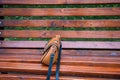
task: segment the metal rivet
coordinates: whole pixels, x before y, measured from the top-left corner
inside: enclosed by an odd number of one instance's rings
[[[1,20],[0,23],[1,24],[2,24]]]
[[[1,32],[0,32],[1,35],[3,33]]]

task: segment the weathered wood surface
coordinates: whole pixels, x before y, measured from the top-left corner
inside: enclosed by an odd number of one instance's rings
[[[114,49],[112,50],[116,49],[120,49],[120,44],[119,46],[120,42],[96,42],[82,41],[64,41],[62,42],[63,46],[63,49],[67,49],[65,48],[72,49],[70,48],[77,49],[81,49],[79,48],[84,49]],[[1,45],[1,48],[44,48],[44,47],[47,42],[45,41],[0,41]]]
[[[89,76],[87,75],[96,76],[101,76],[112,77],[116,77],[116,78],[120,76],[120,68],[118,67],[109,67],[105,68],[107,67],[103,67],[99,66],[101,67],[91,66],[74,66],[68,65],[70,66],[65,65],[61,65],[60,70],[60,74],[63,75],[79,75],[77,76],[82,75],[80,76],[84,75]],[[24,63],[19,63],[15,62],[17,63],[9,62],[0,62],[0,71],[5,71],[3,72],[8,71],[15,72],[13,71],[18,72],[27,72],[41,74],[46,74],[48,70],[48,67],[46,66],[44,66],[40,64]],[[54,65],[52,69],[53,73],[54,73],[56,68],[55,67]]]
[[[29,27],[27,28],[32,27],[54,27],[52,28],[57,27],[62,27],[60,28],[69,27],[83,28],[92,27],[120,27],[120,20],[119,19],[117,20],[0,20],[2,23],[0,26],[2,27],[3,26],[16,27],[20,26],[18,27]]]
[[[69,80],[73,79],[80,80],[109,80],[119,80],[120,74],[120,42],[98,41],[62,41],[63,47],[63,49],[61,57],[60,76],[60,80]],[[40,64],[40,60],[43,49],[46,43],[46,41],[0,41],[0,72],[7,72],[10,74],[0,74],[0,80],[9,80],[7,79],[15,80],[19,80],[23,79],[28,80],[34,80],[38,79],[45,80],[48,69],[48,66],[47,66]],[[0,16],[79,16],[120,16],[120,8],[118,7],[113,7],[115,8],[109,7],[111,8],[0,8]],[[120,26],[120,20],[118,19],[113,19],[115,20],[110,19],[92,20],[57,20],[53,19],[49,20],[6,20],[0,19],[0,27],[11,27],[11,29],[17,27],[51,27],[57,28],[59,27],[64,28],[68,27],[81,28],[90,28],[88,27],[95,28],[93,27],[102,28],[119,28]],[[0,33],[0,38],[50,38],[56,35],[56,34],[60,34],[62,38],[95,38],[99,38],[103,39],[104,38],[119,39],[120,37],[120,31],[109,31],[105,30],[93,31],[67,30],[68,31],[58,30],[53,31],[51,30],[0,30],[1,34]],[[52,5],[71,4],[109,4],[120,3],[120,0],[58,0],[4,0],[0,0],[0,4],[5,5],[3,4],[22,5],[41,5],[48,4]],[[54,64],[52,71],[54,73],[55,73],[56,67]],[[51,78],[51,80],[55,80],[54,74]],[[14,74],[11,72],[17,72],[16,74],[14,73]],[[41,75],[34,75],[36,74],[43,74]],[[29,73],[35,73],[33,74],[29,75],[31,74]]]
[[[62,50],[62,54],[64,55],[75,56],[86,56],[93,57],[91,56],[95,57],[99,56],[100,57],[120,57],[120,51],[118,50],[83,50],[79,49],[81,50],[67,49],[69,50]],[[43,50],[44,49],[0,49],[0,54],[12,54],[15,55],[13,54],[18,55],[20,54],[21,55],[41,55]]]
[[[14,37],[18,38],[16,37],[21,38],[51,38],[56,35],[61,35],[61,38],[120,38],[120,35],[117,34],[120,34],[120,31],[72,31],[68,30],[70,31],[58,30],[0,30],[1,34],[0,37],[12,37],[10,38]]]
[[[61,1],[55,0],[43,0],[45,1],[41,0],[19,0],[21,1],[15,0],[0,0],[0,4],[18,4],[16,5],[23,4],[29,4],[27,5],[33,4],[31,5],[36,4],[110,4],[113,3],[111,4],[116,3],[120,3],[120,0],[59,0]]]
[[[120,8],[0,8],[0,16],[120,16]]]
[[[76,66],[74,65],[79,66],[90,66],[88,65],[97,66],[112,67],[120,67],[120,58],[118,57],[113,57],[115,56],[111,57],[97,57],[99,56],[95,57],[91,56],[92,57],[86,56],[70,56],[66,55],[68,56],[62,54],[61,63],[61,65],[72,65]],[[40,62],[41,55],[36,55],[32,54],[34,55],[24,54],[16,54],[18,55],[12,54],[1,54],[0,57],[0,62],[16,62],[31,63],[35,63],[39,64]],[[70,54],[72,54],[71,52]]]
[[[9,80],[7,79],[14,80],[22,80],[20,79],[29,80],[40,80],[38,79],[42,80],[46,80],[46,76],[42,75],[30,75],[26,74],[28,75],[24,74],[25,75],[19,74],[1,74],[0,77],[1,80]],[[72,79],[79,80],[109,80],[107,79],[109,78],[98,78],[84,77],[78,77],[68,76],[70,77],[66,76],[60,76],[60,80],[74,80]],[[55,80],[55,77],[53,76],[52,75],[50,80]],[[110,80],[120,80],[118,79],[109,79]]]

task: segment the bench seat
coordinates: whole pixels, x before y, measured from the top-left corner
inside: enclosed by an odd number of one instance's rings
[[[120,21],[120,7],[119,9],[120,0],[58,0],[4,0],[0,0],[0,80],[45,80],[47,76],[48,67],[40,63],[40,59],[42,55],[43,49],[48,40],[56,35],[60,35],[62,39],[62,50],[60,66],[60,74],[59,79],[62,80],[119,80],[120,78]],[[55,75],[56,65],[53,65],[52,70],[51,80],[55,80]]]

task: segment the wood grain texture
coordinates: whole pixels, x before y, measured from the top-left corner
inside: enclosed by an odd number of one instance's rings
[[[45,9],[41,8],[26,8],[28,9],[24,8],[0,8],[0,16],[119,16],[120,14],[120,8],[43,8]]]
[[[76,66],[74,65],[79,66],[90,66],[88,65],[96,66],[100,66],[104,67],[102,66],[107,67],[120,67],[120,57],[113,57],[115,56],[111,57],[100,57],[86,56],[76,56],[62,55],[61,60],[61,65],[69,65],[67,66],[72,65]],[[16,54],[0,54],[0,62],[13,62],[17,63],[15,62],[30,63],[35,63],[39,64],[40,62],[41,55],[32,55],[26,54],[28,55],[23,54],[25,55],[20,54],[14,55]]]
[[[62,43],[63,47],[61,48],[66,49],[114,49],[112,50],[117,49],[119,50],[120,48],[120,42],[97,42],[83,41],[63,41]],[[1,45],[1,48],[44,48],[44,47],[47,42],[45,41],[0,41]]]
[[[120,20],[119,19],[117,20],[0,20],[2,23],[0,26],[2,27],[3,26],[16,27],[20,26],[18,27],[54,27],[52,28],[57,27],[63,27],[61,28],[68,27],[74,27],[79,28],[80,27],[84,28],[89,27],[120,27]]]
[[[0,36],[1,37],[9,37],[13,38],[11,37],[22,38],[51,38],[56,35],[61,35],[61,38],[120,38],[120,31],[71,31],[57,30],[0,30],[0,32],[2,32],[2,34]]]
[[[29,4],[27,5],[34,4],[107,4],[116,3],[120,3],[120,0],[59,0],[61,1],[55,0],[43,0],[45,1],[41,0],[19,0],[21,1],[15,0],[0,0],[0,4]]]
[[[63,75],[77,75],[75,76],[79,75],[77,76],[81,75],[82,77],[82,75],[89,76],[87,75],[91,76],[89,75],[93,76],[97,76],[95,77],[100,76],[112,77],[116,78],[114,77],[118,78],[120,75],[120,68],[108,67],[102,67],[86,66],[71,66],[61,65],[60,70],[60,74]],[[44,66],[40,64],[24,63],[20,63],[4,62],[0,62],[0,71],[4,71],[5,72],[9,71],[14,72],[26,72],[33,73],[42,74],[46,74],[48,70],[48,67],[46,66]],[[53,73],[54,73],[56,69],[54,65],[52,69]]]
[[[25,75],[19,74],[1,74],[0,77],[1,80],[9,80],[7,79],[14,80],[21,80],[21,78],[25,80],[46,80],[46,76],[42,75],[37,75],[23,74]],[[82,77],[68,76],[60,76],[60,80],[109,80],[107,79],[112,80],[117,80],[119,79],[115,79],[103,78],[96,78],[86,77]],[[50,80],[55,80],[55,77],[53,76],[52,75]]]
[[[120,57],[120,51],[118,50],[77,50],[71,49],[67,50],[63,49],[62,51],[62,55],[75,56],[90,56],[88,57],[92,56],[97,57],[97,56],[102,57]],[[18,55],[41,55],[43,51],[43,49],[0,49],[0,54],[12,54],[15,55],[13,54]]]
[[[62,51],[60,67],[60,80],[69,80],[73,79],[80,80],[113,80],[119,80],[120,74],[120,42],[110,42],[82,41],[62,41],[63,47],[64,50]],[[10,72],[10,73],[14,72],[18,74],[0,74],[0,80],[9,80],[7,79],[15,80],[19,80],[23,79],[28,80],[34,80],[38,79],[44,80],[46,79],[46,75],[48,71],[48,66],[47,66],[40,64],[40,60],[42,51],[46,43],[46,41],[0,41],[0,72]],[[0,8],[0,16],[120,16],[120,8],[118,7],[116,8]],[[50,38],[56,35],[56,34],[60,34],[63,38],[114,38],[119,39],[120,37],[120,31],[77,31],[79,30],[69,31],[58,30],[54,31],[50,30],[49,31],[45,30],[0,30],[1,34],[0,33],[0,38],[15,38],[13,37],[20,38]],[[117,20],[0,20],[1,22],[0,27],[54,27],[63,27],[61,28],[68,27],[84,28],[93,27],[109,27],[113,28],[114,27],[119,28],[120,26],[120,21],[119,19]],[[22,5],[41,5],[48,4],[52,5],[69,4],[109,4],[120,3],[120,0],[0,0],[0,4],[4,5],[5,4],[10,4],[15,5],[13,4]],[[55,73],[56,67],[54,64],[52,68],[52,73],[56,74]],[[26,75],[24,75],[28,73],[34,73],[34,75]],[[53,75],[50,80],[54,80],[55,78]],[[103,78],[96,78],[98,77],[105,77]],[[35,75],[36,74],[42,74],[40,75]],[[20,74],[21,72],[25,74]]]

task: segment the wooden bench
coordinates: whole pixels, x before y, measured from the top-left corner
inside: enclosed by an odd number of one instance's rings
[[[90,7],[85,8],[81,8],[80,5],[93,5],[97,4],[99,5],[104,4],[102,5],[113,4],[119,4],[120,0],[0,0],[1,7],[0,12],[1,19],[0,20],[0,39],[1,37],[0,46],[0,80],[45,80],[48,69],[48,66],[43,66],[45,65],[40,64],[41,53],[46,43],[46,38],[50,38],[58,34],[62,36],[63,41],[62,42],[63,48],[61,57],[60,74],[60,80],[116,80],[120,80],[120,19],[107,19],[108,17],[115,16],[120,17],[120,7],[96,7],[94,8]],[[84,16],[105,16],[105,19],[85,19],[84,21]],[[52,73],[51,80],[55,80],[55,73],[56,67],[54,64],[52,68]],[[26,4],[30,7],[32,5],[39,6],[43,6],[44,8],[25,8]],[[59,8],[47,8],[44,6],[56,6]],[[35,20],[31,19],[31,15],[35,17]],[[74,18],[70,18],[75,15],[75,19]],[[6,7],[10,5],[10,8]],[[55,19],[60,17],[61,15],[60,19]],[[49,19],[43,19],[47,17]],[[97,28],[99,30],[93,30]],[[106,30],[110,28],[112,30]],[[29,41],[33,39],[35,41]],[[19,16],[24,16],[22,18]],[[68,5],[65,7],[63,6]],[[71,7],[74,6],[75,8]]]

